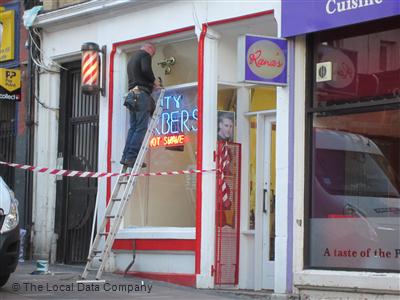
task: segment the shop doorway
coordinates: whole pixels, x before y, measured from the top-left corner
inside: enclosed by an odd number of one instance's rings
[[[15,162],[15,154],[16,132],[16,103],[9,101],[5,101],[3,100],[0,104],[0,161],[11,162]],[[14,169],[7,166],[0,166],[0,175],[13,190],[14,186]]]
[[[65,65],[66,69],[61,72],[60,117],[58,149],[58,168],[81,171],[97,171],[98,159],[98,146],[99,100],[98,96],[86,96],[81,93],[81,75],[80,62]],[[57,179],[56,218],[56,231],[59,236],[57,246],[57,260],[64,263],[71,264],[85,262],[88,253],[97,191],[97,178],[62,177]]]
[[[263,289],[274,290],[275,230],[275,202],[276,180],[276,166],[275,162],[276,154],[276,122],[275,111],[261,111],[255,112],[247,113],[251,126],[250,137],[250,195],[250,229],[254,230],[254,261],[255,279],[254,286],[256,290]]]

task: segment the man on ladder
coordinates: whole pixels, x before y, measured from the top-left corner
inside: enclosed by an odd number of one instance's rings
[[[133,175],[139,172],[146,153],[151,136],[163,109],[161,105],[165,90],[162,88],[156,104],[151,95],[153,88],[161,88],[161,84],[160,79],[155,79],[151,66],[151,58],[155,53],[155,46],[147,42],[128,62],[129,93],[126,95],[124,104],[130,111],[130,127],[127,138],[125,147],[121,161],[122,167],[121,173],[125,173],[129,167],[131,169],[130,174]],[[96,235],[90,248],[86,266],[81,277],[85,282],[89,272],[95,272],[95,279],[100,280],[111,250],[114,241],[123,217],[126,205],[132,195],[136,181],[137,176],[128,176],[121,174],[118,178],[112,192],[106,208],[104,217],[97,229]],[[104,245],[100,245],[103,237],[105,238]],[[93,232],[94,228],[95,223],[93,223]],[[95,264],[96,260],[99,264]]]
[[[128,78],[129,82],[129,91],[124,105],[129,109],[130,115],[130,127],[120,163],[127,167],[133,167],[147,129],[150,115],[153,113],[155,105],[154,100],[151,95],[153,88],[160,88],[161,84],[160,80],[155,78],[152,68],[151,61],[156,51],[154,45],[150,43],[145,43],[129,60],[127,67]],[[142,168],[147,166],[143,163]]]

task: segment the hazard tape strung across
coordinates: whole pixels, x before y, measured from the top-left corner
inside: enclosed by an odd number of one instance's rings
[[[118,173],[96,172],[82,171],[68,170],[52,169],[44,167],[35,167],[35,166],[19,164],[0,161],[0,165],[5,165],[11,167],[30,171],[34,172],[43,173],[54,175],[59,175],[69,177],[95,178],[104,178],[119,176],[127,177],[132,176],[136,176],[140,177],[147,176],[165,176],[172,175],[193,174],[211,172],[215,172],[219,169],[199,170],[193,170],[167,171],[161,172],[139,173],[135,174],[127,173]]]

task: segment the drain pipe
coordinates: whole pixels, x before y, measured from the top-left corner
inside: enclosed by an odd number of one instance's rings
[[[204,49],[205,39],[207,31],[207,25],[203,24],[199,39],[198,48],[198,129],[197,152],[197,169],[200,170],[202,169],[202,162],[203,154],[202,156],[203,130],[203,109],[204,75]],[[201,244],[202,214],[202,173],[197,174],[196,183],[196,238],[195,265],[195,273],[196,275],[201,273]]]

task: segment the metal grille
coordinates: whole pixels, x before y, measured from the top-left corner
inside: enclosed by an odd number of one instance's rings
[[[222,171],[217,173],[216,217],[216,242],[215,265],[215,285],[234,285],[238,284],[239,253],[240,223],[240,183],[241,171],[240,167],[241,159],[241,145],[236,143],[230,143],[218,142],[218,148],[217,163],[218,169],[222,169],[222,165],[221,161],[222,157],[223,147],[227,147],[228,154],[227,157],[228,163]],[[224,192],[222,186],[225,181],[226,187]]]
[[[81,93],[81,75],[80,70],[75,70],[70,72],[70,79],[69,77],[71,95],[70,116],[68,122],[68,143],[66,157],[67,168],[72,170],[89,171],[97,171],[98,165],[98,120],[99,100],[97,96],[86,96]],[[67,212],[67,249],[65,259],[66,263],[78,263],[85,262],[89,247],[94,208],[97,192],[97,179],[91,178],[67,178],[67,197],[68,201]]]
[[[15,126],[16,104],[12,102],[2,101],[0,104],[0,161],[14,162],[15,156],[16,127]],[[5,166],[0,166],[0,174],[8,185],[12,188],[14,187],[14,182],[13,177],[14,173],[13,168],[9,168]]]

